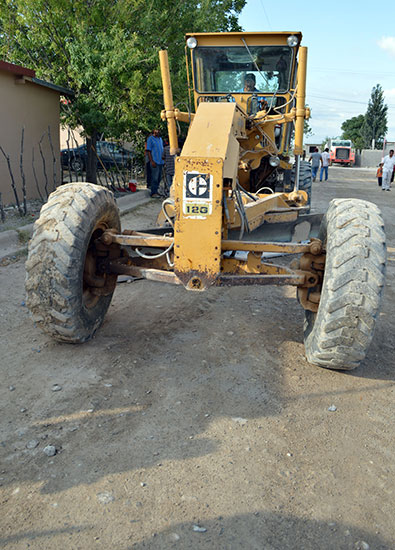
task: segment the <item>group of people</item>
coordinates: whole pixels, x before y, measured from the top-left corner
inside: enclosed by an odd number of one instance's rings
[[[175,155],[170,155],[170,147],[167,141],[165,144],[161,138],[159,129],[154,129],[147,139],[145,153],[146,177],[147,186],[150,190],[150,194],[152,198],[160,198],[159,189],[164,171],[165,181],[165,194],[168,194],[173,181],[175,170]]]
[[[391,189],[391,184],[394,180],[395,168],[395,159],[394,150],[390,149],[389,154],[384,157],[377,170],[376,175],[378,179],[378,184],[382,189],[384,192],[385,190],[390,191]]]
[[[159,189],[163,174],[165,178],[165,194],[168,194],[173,181],[175,170],[175,155],[170,155],[170,147],[167,141],[164,145],[159,129],[154,129],[146,142],[145,159],[147,188],[149,188],[151,197],[156,198],[160,198]],[[384,190],[391,191],[391,182],[393,182],[395,173],[395,159],[394,150],[391,149],[379,165],[376,175],[378,179],[378,185]],[[316,181],[318,170],[321,165],[319,180],[320,182],[328,180],[328,171],[330,155],[327,147],[321,154],[316,146],[309,159],[311,163],[312,173],[312,182]],[[251,82],[252,88],[256,84]]]
[[[312,179],[314,183],[316,180],[318,170],[321,164],[320,177],[319,181],[321,182],[323,181],[323,177],[325,174],[325,181],[329,180],[328,179],[328,171],[330,155],[329,152],[329,148],[325,148],[325,149],[321,154],[317,148],[312,152],[308,162],[311,162],[312,168]]]

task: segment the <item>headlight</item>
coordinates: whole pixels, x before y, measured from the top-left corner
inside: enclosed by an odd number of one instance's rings
[[[293,35],[291,35],[287,38],[287,42],[288,46],[293,47],[297,46],[298,44],[298,40],[297,36]]]
[[[278,167],[280,163],[280,158],[276,156],[271,156],[269,160],[269,164],[273,167]]]
[[[187,40],[187,45],[190,49],[194,49],[197,45],[197,41],[195,37],[189,37]]]

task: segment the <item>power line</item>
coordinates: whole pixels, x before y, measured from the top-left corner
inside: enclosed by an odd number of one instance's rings
[[[325,68],[314,67],[310,66],[308,71],[325,72],[334,72],[340,74],[360,75],[389,76],[395,76],[395,72],[387,72],[374,70],[360,71],[341,70],[334,68],[329,68],[325,67]]]
[[[269,18],[268,17],[265,7],[262,0],[260,0],[260,3],[262,7],[264,13],[267,21],[269,30],[273,30],[272,29]]]
[[[307,94],[307,97],[309,97],[331,101],[343,102],[345,103],[358,104],[362,105],[367,106],[368,102],[368,101],[363,102],[361,101],[351,100],[338,98],[323,96],[321,96],[313,94]],[[395,108],[395,104],[386,104],[388,107]]]

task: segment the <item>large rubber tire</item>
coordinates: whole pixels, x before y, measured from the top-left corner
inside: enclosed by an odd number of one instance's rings
[[[88,256],[92,258],[95,252],[94,240],[107,228],[115,228],[120,232],[120,218],[118,208],[111,192],[102,187],[88,183],[71,183],[60,187],[50,195],[48,201],[41,209],[40,217],[35,224],[32,238],[29,245],[28,258],[26,264],[26,281],[27,305],[37,325],[45,332],[57,340],[74,343],[80,343],[90,339],[102,323],[112,298],[117,276],[95,275],[106,279],[106,283],[110,285],[111,292],[107,295],[97,295],[94,289],[87,284],[84,269]]]
[[[304,333],[306,356],[310,363],[331,369],[350,370],[356,368],[365,357],[373,335],[376,319],[379,311],[385,280],[386,250],[384,226],[380,211],[376,205],[366,201],[354,199],[336,199],[331,201],[329,208],[322,221],[319,238],[323,241],[326,251],[326,262],[318,313],[306,312]]]
[[[307,209],[307,212],[310,212],[311,207],[312,193],[312,183],[311,166],[309,162],[301,160],[300,163],[299,189],[305,191],[308,196],[308,201],[306,205]],[[295,180],[295,169],[293,168],[291,172],[291,189],[292,191],[294,186]]]

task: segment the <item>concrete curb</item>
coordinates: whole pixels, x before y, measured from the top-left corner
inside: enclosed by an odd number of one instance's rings
[[[8,257],[13,257],[27,249],[27,243],[21,244],[20,239],[21,232],[26,236],[26,232],[31,236],[33,231],[34,223],[25,225],[13,230],[8,230],[0,233],[0,261]],[[122,216],[132,211],[136,208],[147,203],[151,200],[149,189],[144,189],[135,193],[115,198],[120,211],[120,215]]]

